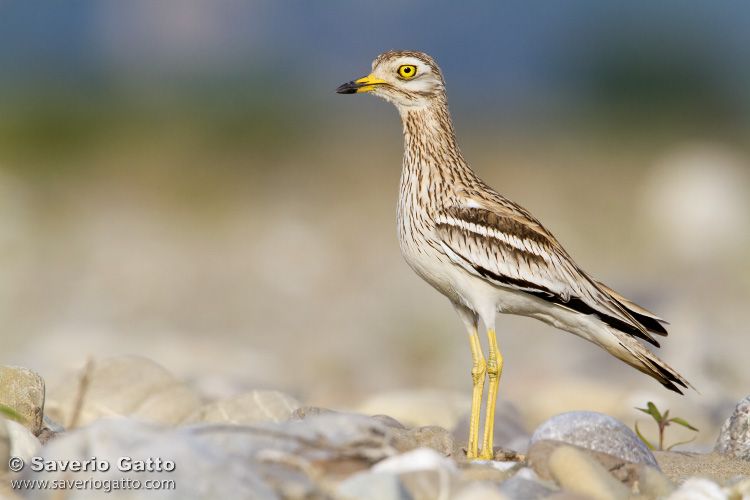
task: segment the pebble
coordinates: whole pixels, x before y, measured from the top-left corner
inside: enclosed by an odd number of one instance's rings
[[[558,487],[549,482],[545,483],[537,480],[525,479],[517,474],[503,482],[499,485],[499,490],[509,498],[516,500],[541,500],[550,496],[560,491]]]
[[[648,467],[642,464],[628,462],[619,457],[557,441],[543,440],[534,443],[529,450],[527,457],[527,463],[538,475],[541,479],[548,480],[552,478],[550,458],[559,447],[572,447],[596,461],[612,474],[619,481],[632,486],[638,482],[643,469]]]
[[[595,500],[626,500],[630,495],[630,491],[621,482],[616,479],[598,462],[581,451],[571,446],[561,446],[554,451],[549,458],[549,466],[551,475],[560,486],[569,491],[587,496]]]
[[[458,491],[452,499],[453,500],[475,500],[479,499],[484,500],[523,500],[523,499],[507,496],[502,492],[498,486],[486,483],[471,483]]]
[[[433,450],[444,456],[449,456],[461,458],[465,458],[465,454],[451,432],[439,426],[426,426],[412,429],[403,429],[396,427],[391,427],[391,432],[395,438],[394,445],[398,452],[404,452],[420,448],[428,448]]]
[[[355,474],[344,481],[340,484],[334,494],[334,498],[344,500],[413,500],[398,475],[390,473],[373,473],[369,471]]]
[[[715,451],[724,456],[728,456],[750,462],[750,395],[738,402],[733,413],[725,422],[722,427],[719,437],[715,446]]]
[[[388,458],[376,464],[368,471],[360,473],[342,483],[337,492],[337,497],[344,498],[425,499],[452,498],[452,493],[461,483],[456,462],[431,449],[421,448]]]
[[[45,383],[43,378],[33,371],[22,367],[0,366],[0,405],[6,407],[16,413],[20,418],[20,423],[26,427],[35,435],[39,435],[43,427],[43,421],[45,398]],[[0,417],[11,418],[8,414],[0,413]]]
[[[650,467],[643,467],[638,478],[637,488],[641,495],[650,499],[655,499],[666,498],[676,490],[677,486],[664,475],[655,469]]]
[[[424,448],[420,448],[415,450],[390,457],[375,464],[372,468],[372,472],[391,472],[396,473],[429,470],[445,470],[451,472],[455,472],[458,470],[455,462],[447,458],[443,455],[431,449]]]
[[[0,470],[8,470],[10,457],[19,457],[27,461],[33,457],[39,452],[41,445],[38,439],[26,427],[19,423],[14,421],[0,418]]]
[[[294,411],[300,408],[301,404],[297,399],[278,391],[268,390],[256,390],[211,403],[200,408],[180,422],[184,425],[196,423],[218,423],[251,424],[263,422],[279,422],[288,420]]]
[[[659,465],[647,445],[631,430],[623,423],[607,415],[595,412],[583,411],[575,411],[556,415],[543,423],[533,433],[530,444],[543,440],[550,440],[562,442],[615,456],[627,462],[644,464],[658,469]]]
[[[65,380],[59,386],[50,388],[47,406],[47,412],[52,419],[67,427],[71,425],[80,394],[84,395],[75,425],[84,426],[104,417],[123,416],[133,416],[152,422],[174,425],[199,408],[203,404],[200,398],[162,366],[146,358],[138,356],[119,356],[98,361],[89,365]]]
[[[459,443],[465,444],[460,424],[448,430],[458,404],[437,391],[412,391],[436,403],[453,407],[431,423],[426,417],[419,426],[397,412],[398,420],[379,407],[373,416],[302,405],[294,398],[281,392],[256,390],[205,404],[194,393],[160,366],[144,358],[125,356],[102,361],[67,381],[48,401],[47,427],[38,438],[17,422],[0,420],[0,467],[7,467],[9,456],[23,456],[28,464],[22,473],[3,472],[16,479],[38,479],[157,480],[174,481],[175,489],[110,491],[107,498],[161,500],[205,498],[418,500],[422,499],[555,500],[624,500],[636,495],[642,499],[701,500],[750,498],[750,463],[731,456],[651,452],[631,430],[610,416],[589,412],[572,412],[553,417],[538,428],[526,446],[527,435],[516,407],[501,402],[496,415],[496,426],[509,432],[495,444],[524,451],[528,455],[513,454],[517,461],[489,460],[467,461]],[[32,471],[29,466],[30,457],[40,456],[54,464],[75,460],[107,461],[109,471]],[[120,471],[121,457],[131,457],[133,462],[157,459],[174,462],[175,470]],[[66,432],[53,421],[67,422],[83,383],[85,390],[78,428]],[[54,499],[57,490],[24,490],[24,499]],[[63,496],[70,500],[86,498],[101,491],[71,488]],[[687,480],[678,488],[672,481],[699,474],[711,475],[710,479]],[[43,447],[39,442],[46,431],[53,436]],[[656,465],[656,458],[663,464],[663,474]],[[735,413],[743,411],[743,400]],[[0,485],[0,497],[6,493]]]

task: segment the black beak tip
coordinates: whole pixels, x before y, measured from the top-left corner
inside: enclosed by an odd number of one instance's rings
[[[338,87],[335,91],[336,93],[343,94],[351,94],[356,93],[359,87],[359,86],[352,81],[344,84]]]

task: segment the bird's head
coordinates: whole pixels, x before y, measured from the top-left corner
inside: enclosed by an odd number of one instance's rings
[[[445,100],[445,84],[441,71],[431,57],[421,52],[411,51],[391,51],[380,55],[373,62],[371,75],[344,84],[336,89],[336,93],[347,94],[365,92],[371,92],[381,98],[394,104],[399,108],[420,107],[428,106],[433,100]]]

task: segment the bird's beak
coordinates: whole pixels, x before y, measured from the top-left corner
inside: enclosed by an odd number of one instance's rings
[[[390,85],[385,81],[377,78],[371,74],[366,77],[346,83],[337,88],[335,92],[342,94],[349,94],[361,92],[367,92],[372,90],[381,85]]]

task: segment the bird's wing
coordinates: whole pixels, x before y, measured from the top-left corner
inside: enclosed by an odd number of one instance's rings
[[[520,207],[509,202],[502,204],[473,199],[466,203],[445,208],[436,214],[435,222],[439,243],[451,260],[468,271],[498,285],[525,292],[563,307],[585,314],[596,314],[606,323],[624,332],[641,338],[658,346],[646,327],[638,321],[628,309],[577,266],[551,234],[535,219]]]

